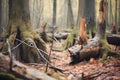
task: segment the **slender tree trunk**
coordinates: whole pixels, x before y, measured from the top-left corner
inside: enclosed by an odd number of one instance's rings
[[[57,4],[57,0],[53,0],[53,21],[52,25],[55,26],[56,24],[56,14]]]
[[[2,28],[2,0],[0,0],[0,36],[1,38]]]
[[[108,0],[106,0],[106,5],[107,3],[106,10],[106,26],[108,29],[109,24],[108,26],[109,22],[109,15],[108,10],[109,12],[108,5]]]
[[[111,19],[111,23],[112,23],[114,19],[113,18],[113,12],[112,5],[112,1],[110,0],[110,12],[111,16],[110,14]]]
[[[115,0],[115,20],[116,32],[117,30],[117,0]]]
[[[35,47],[37,47],[42,50],[45,51],[46,51],[45,43],[44,42],[40,37],[34,30],[32,27],[30,19],[29,2],[29,0],[9,0],[9,20],[6,30],[7,28],[6,35],[9,39],[9,40],[11,47],[13,47],[19,44],[20,42],[21,44],[21,40],[27,42],[25,43],[29,44],[27,45],[24,44],[20,45],[19,47],[14,50],[13,51],[14,54],[16,59],[21,60],[27,62],[39,62],[43,59],[39,53],[38,49]],[[5,42],[3,49],[3,52],[7,48],[6,44]],[[45,55],[45,57],[48,56],[42,53],[44,52],[40,52],[44,55],[43,56]],[[31,45],[34,47],[29,47],[28,45]]]
[[[120,0],[118,0],[118,31],[120,34]]]
[[[74,22],[73,13],[72,9],[71,0],[67,0],[68,11],[67,12],[67,27],[73,28],[74,26]]]

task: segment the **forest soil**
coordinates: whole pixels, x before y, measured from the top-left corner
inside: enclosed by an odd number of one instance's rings
[[[116,59],[112,57],[108,57],[106,61],[105,63],[104,61],[104,63],[99,60],[95,60],[94,58],[91,58],[90,61],[84,61],[80,62],[77,64],[73,65],[69,65],[70,60],[71,62],[69,52],[67,50],[62,52],[52,51],[51,57],[50,59],[52,64],[58,68],[65,70],[64,73],[57,72],[57,74],[53,69],[49,68],[47,73],[54,77],[58,80],[78,80],[81,76],[83,73],[85,77],[86,76],[92,75],[91,77],[98,75],[100,76],[95,77],[91,79],[86,79],[89,80],[94,80],[92,79],[101,80],[120,80],[120,60]],[[36,68],[44,72],[46,67],[40,64],[41,65],[29,65]],[[49,53],[50,51],[50,45],[52,44],[47,44],[47,49]],[[54,43],[54,47],[61,46],[58,43]],[[120,52],[120,47],[118,47],[116,51],[119,52]],[[111,44],[111,46],[114,51],[115,46],[112,46]],[[99,73],[103,73],[101,74],[99,75]]]

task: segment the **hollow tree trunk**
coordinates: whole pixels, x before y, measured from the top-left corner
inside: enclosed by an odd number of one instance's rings
[[[6,30],[6,35],[9,39],[10,44],[12,48],[20,43],[21,43],[18,39],[23,41],[27,43],[28,44],[28,45],[25,45],[27,44],[24,44],[20,45],[17,49],[13,50],[14,56],[15,54],[16,59],[27,62],[40,62],[42,59],[38,52],[36,48],[35,48],[36,46],[44,51],[46,51],[45,43],[44,42],[40,37],[34,30],[32,27],[30,19],[29,3],[29,0],[9,0],[9,19],[7,27],[6,26],[7,32]],[[3,48],[3,51],[6,50],[7,46],[6,47],[6,43]],[[33,47],[31,47],[27,46],[29,45],[35,46]],[[46,58],[48,56],[44,54],[43,54]],[[35,41],[35,45],[34,43]]]

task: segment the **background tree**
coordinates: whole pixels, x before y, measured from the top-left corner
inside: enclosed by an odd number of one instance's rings
[[[72,62],[69,64],[75,64],[73,63],[77,62],[87,59],[87,60],[94,57],[94,58],[98,57],[102,57],[103,61],[104,60],[108,57],[106,56],[113,56],[113,57],[115,56],[116,58],[116,55],[119,59],[120,55],[119,54],[111,51],[111,48],[107,41],[106,30],[106,4],[105,0],[100,0],[99,7],[99,13],[97,25],[97,31],[95,37],[92,39],[88,39],[87,44],[83,45],[83,47],[77,50],[78,49],[69,49],[69,50],[71,57]]]
[[[36,29],[40,28],[43,17],[43,12],[44,4],[44,0],[30,0],[30,16],[32,24],[32,26]]]
[[[73,28],[74,26],[74,20],[72,7],[71,0],[67,0],[67,8],[68,6],[67,13],[67,27]]]
[[[118,0],[119,3],[118,8],[119,20],[118,18],[119,22],[118,20],[119,29],[120,27],[120,0]]]
[[[53,0],[53,21],[52,25],[55,26],[56,24],[56,17],[57,5],[57,0]]]
[[[3,28],[7,25],[8,19],[8,0],[0,0],[0,36],[2,36],[4,31],[6,30]],[[1,33],[2,33],[2,34],[1,35]]]
[[[2,14],[1,16],[2,12],[1,13],[2,9],[2,0],[0,0],[0,35],[2,32],[2,28],[1,30],[2,26],[2,22],[1,24],[2,18]],[[1,38],[1,34],[0,36]]]
[[[13,47],[17,45],[22,41],[27,42],[25,43],[29,44],[27,45],[24,44],[20,45],[16,50],[15,53],[15,57],[19,60],[21,60],[27,62],[40,62],[42,59],[37,48],[36,50],[36,46],[37,47],[42,50],[45,51],[46,51],[45,43],[44,42],[40,37],[34,30],[32,27],[30,19],[29,3],[29,0],[9,0],[9,20],[8,24],[6,28],[7,32],[6,30],[6,37],[8,37],[11,47]],[[7,48],[6,44],[5,42],[3,49],[3,52]],[[43,52],[41,52],[45,57],[48,55],[43,54]],[[31,45],[34,47],[29,47],[28,45]]]
[[[79,0],[78,3],[78,12],[77,25],[81,24],[80,23],[80,18],[85,18],[86,20],[87,27],[87,31],[91,32],[89,33],[93,32],[93,30],[95,26],[95,0]]]
[[[117,29],[117,0],[115,0],[115,21],[116,31]]]

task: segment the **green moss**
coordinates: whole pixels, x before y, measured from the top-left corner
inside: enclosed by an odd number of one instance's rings
[[[65,40],[63,47],[64,45],[64,49],[66,49],[74,45],[75,44],[75,40],[76,36],[78,33],[77,29],[78,31],[77,27],[74,27],[70,34],[68,36],[66,40],[66,42]]]
[[[6,73],[0,73],[0,80],[21,80],[17,78],[13,75]]]
[[[11,22],[10,20],[9,23],[7,27],[8,27],[7,31],[6,34],[7,35],[9,36],[9,40],[11,47],[11,48],[15,46],[15,41],[16,37],[20,36],[18,37],[23,41],[24,41],[29,44],[30,44],[29,41],[29,39],[32,39],[35,43],[39,49],[44,50],[42,51],[46,51],[46,48],[45,43],[41,38],[39,35],[39,34],[36,33],[32,27],[31,23],[29,21],[25,23],[20,19],[16,20],[14,18]],[[21,51],[19,52],[21,52],[19,57],[22,57],[19,59],[21,59],[26,62],[39,62],[41,58],[36,48],[32,48],[25,44],[22,44],[21,48],[20,49]],[[7,51],[7,46],[5,42],[2,52],[3,51]],[[44,52],[43,55],[45,55]],[[11,28],[9,28],[10,27],[11,25]],[[19,32],[19,36],[18,34]]]
[[[101,48],[102,60],[105,61],[109,55],[110,56],[115,57],[115,58],[120,59],[120,54],[116,52],[112,51],[111,52],[111,48],[107,41],[104,39],[103,39],[99,41]]]

